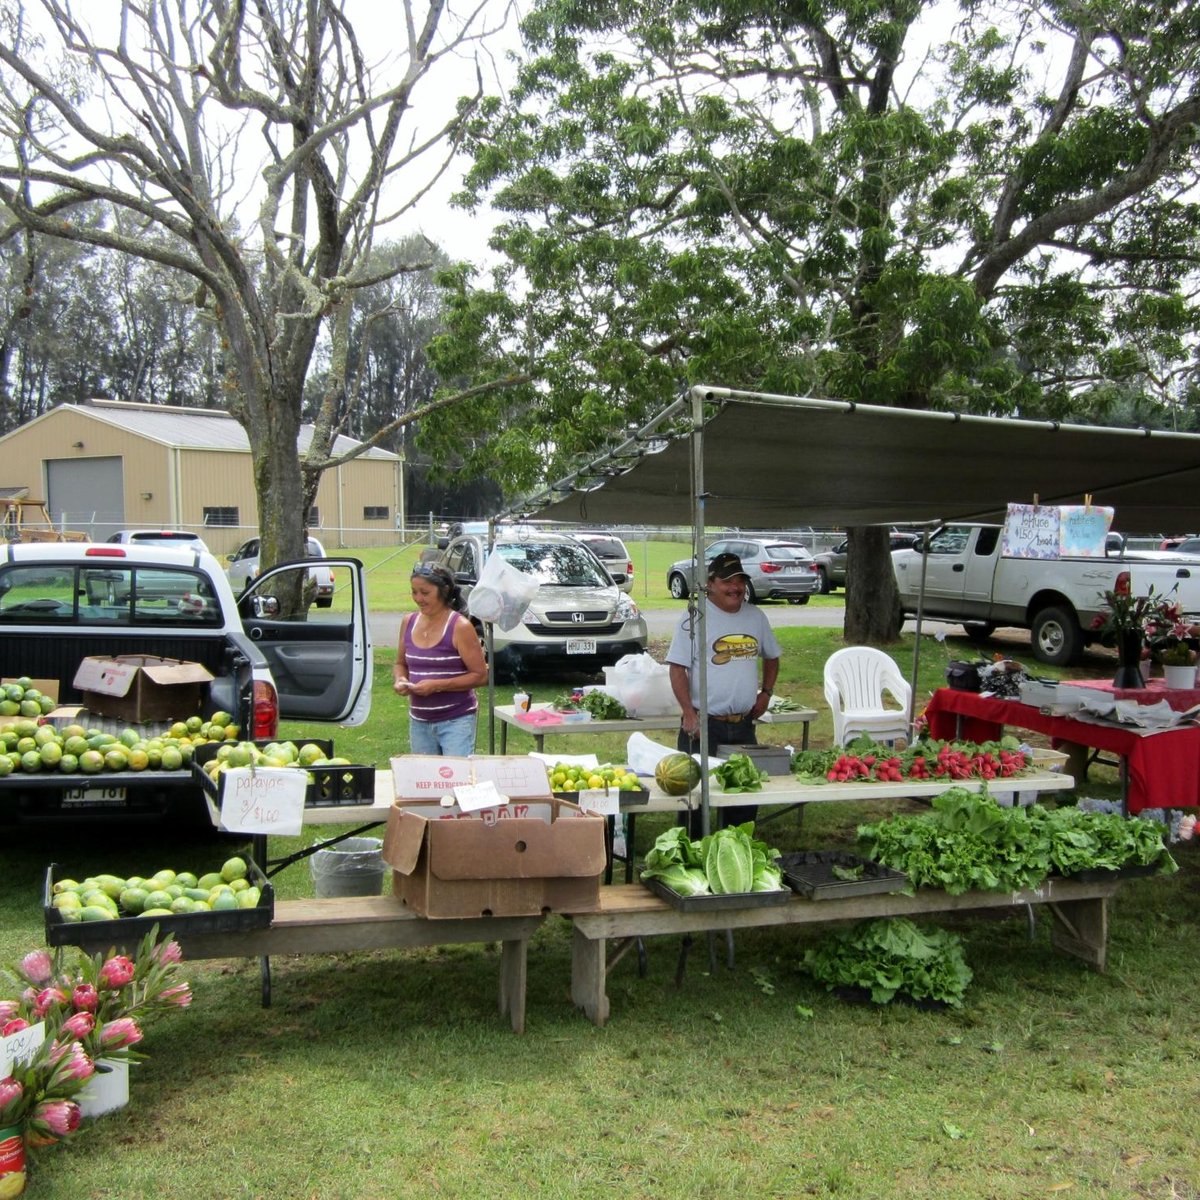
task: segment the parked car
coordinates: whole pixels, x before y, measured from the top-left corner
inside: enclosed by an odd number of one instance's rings
[[[106,540],[111,543],[131,544],[203,551],[207,551],[208,547],[202,538],[197,534],[181,530],[127,529],[111,534]]]
[[[518,570],[534,576],[540,585],[520,624],[511,630],[492,629],[496,674],[506,677],[525,677],[530,670],[543,667],[594,674],[628,654],[644,651],[648,640],[647,626],[634,601],[620,590],[593,551],[572,537],[518,526],[497,529],[494,552]],[[468,599],[487,558],[487,536],[475,533],[452,538],[438,561],[450,571]]]
[[[1173,553],[1180,554],[1200,555],[1200,537],[1193,536],[1181,540],[1171,549]]]
[[[604,532],[580,532],[572,535],[594,552],[608,570],[614,581],[623,592],[631,593],[633,586],[634,564],[622,539],[615,534]]]
[[[235,593],[240,594],[259,573],[260,539],[256,537],[247,540],[228,557],[227,575]],[[310,569],[307,576],[308,583],[315,587],[315,606],[328,609],[332,606],[335,587],[334,573],[330,568],[322,566]],[[326,553],[317,538],[309,537],[306,542],[306,553],[309,558],[326,558]]]
[[[838,587],[845,587],[846,583],[848,540],[844,539],[830,550],[820,552],[814,556],[815,565],[820,577],[820,593],[826,594]],[[915,532],[891,531],[889,551],[914,548],[920,543],[921,535]]]
[[[769,599],[786,599],[793,604],[804,604],[820,589],[820,579],[812,556],[802,544],[784,539],[751,539],[738,537],[717,540],[704,551],[706,564],[720,553],[733,553],[739,557],[750,580],[747,590],[748,599],[752,602]],[[686,598],[694,585],[695,565],[689,558],[674,563],[668,568],[667,585],[672,596],[678,599]]]

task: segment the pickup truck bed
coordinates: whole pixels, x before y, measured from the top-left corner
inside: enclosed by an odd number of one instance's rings
[[[341,585],[333,608],[318,613],[307,606],[303,584],[312,562],[283,564],[264,573],[242,596],[236,599],[221,567],[208,552],[148,546],[19,544],[0,547],[0,659],[5,677],[27,676],[58,682],[54,697],[60,705],[81,705],[86,698],[73,684],[81,662],[88,657],[151,656],[202,664],[212,676],[197,710],[173,714],[172,720],[230,712],[245,739],[273,739],[279,718],[359,724],[369,715],[372,658],[361,564],[350,558],[326,560]],[[203,792],[187,770],[89,774],[16,771],[0,778],[0,823],[45,820],[111,821],[121,818],[178,814],[208,822]],[[103,728],[112,724],[82,718],[81,723]],[[0,717],[0,728],[16,718]]]

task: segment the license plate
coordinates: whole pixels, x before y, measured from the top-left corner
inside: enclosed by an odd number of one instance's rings
[[[127,791],[125,787],[117,786],[115,787],[85,787],[65,789],[62,795],[63,806],[82,807],[118,807],[126,805]]]
[[[574,638],[566,640],[566,652],[569,655],[584,654],[596,654],[596,640],[593,638]]]

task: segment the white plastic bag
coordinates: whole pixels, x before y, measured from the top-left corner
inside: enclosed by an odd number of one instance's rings
[[[516,569],[494,550],[488,557],[477,582],[469,594],[467,607],[470,615],[495,624],[502,630],[509,631],[519,624],[525,611],[538,592],[539,584],[535,578]]]
[[[680,710],[671,687],[668,667],[655,661],[649,654],[645,652],[623,656],[614,667],[605,669],[606,688],[617,697],[633,718],[668,716]]]
[[[638,776],[653,776],[658,762],[668,754],[677,753],[674,749],[661,745],[638,731],[630,735],[627,745],[627,764]]]

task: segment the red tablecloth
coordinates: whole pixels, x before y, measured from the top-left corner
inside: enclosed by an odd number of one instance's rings
[[[1200,727],[1190,726],[1148,734],[1113,725],[1080,721],[1071,717],[1050,715],[1018,701],[986,698],[974,693],[945,688],[934,692],[926,708],[931,737],[942,739],[962,738],[974,741],[995,740],[1006,725],[1050,735],[1054,744],[1071,743],[1117,754],[1126,762],[1127,809],[1132,814],[1149,807],[1200,807]]]
[[[1145,687],[1138,689],[1118,689],[1109,680],[1071,680],[1071,686],[1084,688],[1103,693],[1115,700],[1132,700],[1141,705],[1153,705],[1166,701],[1173,710],[1184,712],[1200,704],[1200,688],[1186,689],[1168,689],[1161,678],[1147,680]]]

